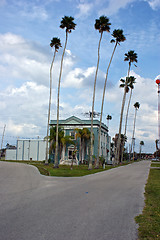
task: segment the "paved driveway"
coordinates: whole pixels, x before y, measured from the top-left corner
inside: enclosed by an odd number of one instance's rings
[[[150,166],[150,161],[142,161],[136,163],[114,169],[104,172],[88,176],[76,178],[64,178],[48,177],[40,175],[38,171],[35,167],[17,163],[12,163],[0,162],[0,240],[137,240],[137,226],[133,218],[142,211],[144,204],[144,187],[147,180]]]

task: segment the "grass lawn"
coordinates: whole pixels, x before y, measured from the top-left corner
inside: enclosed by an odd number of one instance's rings
[[[53,163],[48,164],[50,165],[46,165],[42,162],[34,161],[4,161],[7,162],[16,162],[20,163],[29,164],[37,167],[39,170],[41,174],[49,176],[66,177],[78,177],[87,175],[92,174],[99,172],[108,170],[109,169],[113,168],[114,167],[110,165],[106,165],[105,169],[104,170],[101,166],[99,169],[94,169],[94,165],[92,170],[88,170],[88,165],[85,165],[73,166],[72,171],[70,166],[61,165],[60,164],[58,170],[57,168],[53,168]]]
[[[154,164],[152,161],[151,166],[152,167],[160,167],[160,163],[158,163],[154,162]]]
[[[88,165],[85,165],[73,166],[72,171],[70,166],[63,165],[59,165],[59,169],[53,168],[53,163],[48,164],[50,165],[45,165],[44,162],[36,161],[21,161],[7,160],[3,160],[1,161],[10,162],[14,162],[28,164],[37,167],[42,175],[50,176],[65,177],[78,177],[96,173],[108,170],[112,168],[114,168],[115,167],[111,165],[106,165],[104,170],[101,165],[99,168],[100,169],[94,169],[94,165],[92,170],[88,170]],[[127,162],[129,161],[124,161],[122,164],[121,162],[119,166],[121,166],[127,165],[133,163],[133,161]],[[116,167],[118,167],[118,166],[114,166]]]
[[[69,177],[78,177],[87,175],[92,174],[103,171],[107,170],[112,168],[112,166],[106,166],[106,167],[104,170],[101,166],[99,169],[95,169],[93,168],[92,170],[88,170],[88,166],[87,165],[73,166],[72,171],[70,166],[61,165],[60,164],[58,169],[53,168],[53,163],[50,167],[50,164],[49,166],[45,166],[45,169],[47,169],[49,173],[50,176],[54,176]]]
[[[151,169],[150,172],[149,176],[148,181],[145,188],[145,206],[143,210],[143,213],[135,218],[136,221],[139,225],[139,240],[160,240],[160,169]]]

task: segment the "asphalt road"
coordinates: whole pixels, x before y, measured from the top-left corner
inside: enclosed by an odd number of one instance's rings
[[[38,170],[34,167],[17,163],[12,163],[0,162],[0,240],[137,240],[137,226],[133,218],[140,213],[144,206],[144,189],[148,176],[150,165],[149,161],[140,162],[117,168],[102,173],[76,178],[66,178],[46,177],[39,174]]]

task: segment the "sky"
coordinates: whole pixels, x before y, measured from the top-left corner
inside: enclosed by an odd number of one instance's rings
[[[104,105],[103,118],[103,122],[107,124],[106,118],[108,114],[112,116],[112,120],[109,123],[109,133],[112,139],[119,130],[120,115],[123,93],[123,89],[119,88],[121,78],[125,79],[128,69],[128,62],[124,61],[124,54],[133,49],[138,54],[138,59],[137,68],[132,63],[130,75],[136,77],[136,83],[134,89],[130,107],[127,132],[128,141],[126,146],[129,146],[132,137],[134,114],[135,110],[133,106],[135,102],[140,102],[140,107],[137,114],[135,138],[136,137],[135,150],[139,152],[139,145],[140,141],[144,141],[143,152],[151,153],[155,151],[155,141],[158,137],[158,99],[157,88],[155,80],[160,77],[160,0],[56,0],[0,0],[0,20],[1,24],[0,33],[0,139],[2,139],[4,127],[6,125],[3,144],[3,148],[7,143],[16,144],[17,138],[45,138],[47,130],[47,121],[49,94],[49,75],[50,67],[53,56],[53,50],[50,46],[50,42],[53,37],[57,37],[61,39],[62,48],[57,53],[53,68],[52,104],[51,109],[51,119],[56,119],[57,86],[60,68],[60,63],[65,40],[65,30],[59,28],[62,17],[67,16],[73,16],[76,27],[69,36],[64,60],[60,96],[60,119],[65,119],[73,115],[83,119],[89,119],[85,113],[91,111],[94,79],[97,61],[97,50],[100,34],[94,27],[95,20],[103,15],[108,17],[111,24],[110,28],[110,33],[104,32],[100,50],[100,62],[96,88],[95,111],[100,112],[103,86],[106,72],[111,55],[113,50],[114,44],[110,42],[112,33],[114,29],[122,29],[127,40],[117,47],[109,72]],[[123,123],[122,133],[124,132],[125,118],[127,103],[129,94],[127,94]]]

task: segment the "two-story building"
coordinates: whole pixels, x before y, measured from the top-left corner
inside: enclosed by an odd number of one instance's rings
[[[59,163],[62,164],[66,164],[73,160],[74,158],[74,163],[77,164],[86,162],[89,160],[90,150],[90,136],[91,124],[91,120],[81,120],[80,118],[73,116],[70,117],[64,120],[59,120],[59,127],[61,127],[62,128],[64,132],[64,136],[71,136],[72,144],[67,143],[63,145],[60,153],[59,154]],[[111,139],[109,135],[108,134],[108,129],[106,125],[102,123],[101,131],[100,152],[100,156],[104,156],[105,162],[111,164],[111,156],[110,147]],[[94,143],[93,150],[93,159],[96,158],[98,149],[98,136],[100,121],[98,120],[93,120]],[[50,128],[56,126],[57,121],[55,120],[51,120],[50,124]],[[83,130],[82,137],[81,137],[76,133],[78,133],[78,129],[79,129]],[[54,159],[54,150],[51,155],[51,159]],[[87,128],[90,131],[86,131]]]

